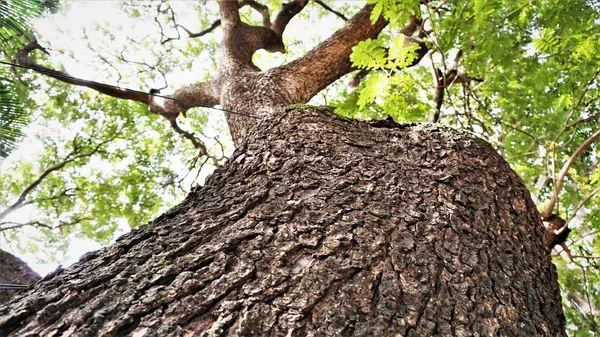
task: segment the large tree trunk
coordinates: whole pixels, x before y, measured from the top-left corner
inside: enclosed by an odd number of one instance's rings
[[[343,120],[322,109],[292,110],[261,122],[241,148],[199,188],[181,204],[149,224],[127,234],[110,247],[84,256],[78,263],[49,280],[40,283],[29,294],[0,309],[0,335],[21,336],[495,336],[563,336],[564,321],[555,270],[543,245],[544,230],[526,187],[506,163],[488,144],[467,134],[432,125],[397,125],[385,122],[367,123]]]

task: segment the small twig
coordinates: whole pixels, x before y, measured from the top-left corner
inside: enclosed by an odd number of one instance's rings
[[[571,246],[580,241],[589,236],[592,236],[597,234],[600,233],[600,230],[596,230],[591,232],[590,232],[583,235],[570,243]]]
[[[24,206],[32,203],[32,201],[26,199],[42,182],[45,178],[53,172],[60,170],[68,164],[73,162],[81,158],[90,157],[99,151],[101,147],[114,139],[118,136],[116,134],[112,137],[99,143],[88,152],[84,152],[78,153],[79,147],[76,141],[77,135],[72,142],[74,148],[62,161],[48,168],[35,180],[23,190],[15,202],[5,209],[0,212],[0,219],[4,218],[9,214],[18,209]]]
[[[587,201],[588,201],[596,194],[600,191],[600,187],[598,187],[586,196],[579,204],[567,221],[567,225],[572,221],[577,214],[580,209],[584,206]]]
[[[577,258],[590,259],[600,259],[600,256],[595,256],[579,255],[572,255],[573,258]]]
[[[586,84],[580,95],[576,104],[567,118],[566,121],[567,122],[569,121],[571,117],[579,107],[581,104],[585,95],[598,76],[600,75],[600,68],[598,68],[591,78]],[[555,142],[556,142],[563,132],[562,132],[556,137]]]
[[[190,140],[196,149],[200,150],[200,153],[205,156],[209,158],[213,158],[213,162],[215,166],[218,166],[218,164],[214,159],[212,156],[210,156],[205,145],[200,141],[191,133],[184,130],[180,128],[176,121],[177,120],[170,120],[170,123],[173,129],[178,133],[184,137]]]

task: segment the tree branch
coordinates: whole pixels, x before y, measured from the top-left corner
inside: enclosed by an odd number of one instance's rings
[[[600,192],[600,187],[598,187],[587,195],[579,204],[573,212],[567,221],[566,220],[567,225],[571,223],[571,222],[575,217],[581,208],[595,195],[599,192]]]
[[[193,107],[209,107],[219,104],[219,96],[220,88],[217,81],[210,81],[196,84],[185,87],[178,90],[170,96],[164,96],[171,99],[166,99],[163,104],[155,98],[157,91],[153,90],[149,93],[145,93],[128,89],[122,89],[114,86],[87,80],[79,79],[65,73],[41,66],[29,59],[29,53],[34,50],[38,49],[46,53],[48,52],[38,44],[36,40],[33,40],[20,51],[17,56],[17,61],[20,65],[67,83],[90,88],[113,97],[132,100],[149,105],[149,111],[158,114],[169,120],[175,131],[186,138],[191,140],[195,147],[202,150],[203,144],[201,147],[199,140],[192,140],[193,136],[177,126],[176,120],[180,113],[182,113]]]
[[[80,158],[89,157],[98,152],[101,147],[116,138],[116,133],[114,136],[97,144],[89,152],[80,152],[81,150],[76,141],[77,135],[73,141],[73,149],[64,159],[64,160],[50,167],[40,174],[36,180],[35,180],[24,189],[14,203],[4,210],[0,212],[0,220],[4,218],[9,214],[22,207],[32,203],[32,201],[26,201],[27,197],[37,188],[48,175],[63,168],[68,164],[73,162]]]
[[[253,1],[243,1],[238,8],[237,1],[220,0],[219,3],[221,11],[221,21],[223,25],[227,19],[228,24],[224,26],[224,34],[223,39],[220,45],[221,56],[219,59],[219,69],[222,76],[234,75],[242,70],[247,71],[261,71],[252,63],[252,56],[258,49],[263,49],[269,52],[277,52],[286,53],[282,38],[282,34],[286,26],[292,18],[304,8],[308,0],[297,0],[283,5],[281,10],[273,24],[269,23],[269,17],[266,16],[266,7]],[[261,12],[263,12],[263,24],[269,24],[265,26],[252,26],[242,22],[239,17],[239,7],[249,5]]]
[[[149,96],[150,95],[127,89],[122,89],[113,86],[91,81],[76,78],[68,74],[39,65],[30,59],[29,58],[29,53],[37,49],[47,54],[49,53],[38,44],[37,40],[33,40],[20,50],[17,56],[17,63],[23,66],[28,67],[38,72],[66,83],[90,88],[107,95],[118,98],[131,100],[146,104],[148,104]]]
[[[348,21],[348,19],[341,13],[337,11],[336,11],[320,0],[315,0],[314,2],[319,5],[324,9],[332,13],[340,18],[345,21]]]
[[[283,4],[281,9],[271,26],[272,30],[281,37],[284,31],[288,24],[294,16],[301,12],[307,4],[309,0],[295,0],[285,4]]]
[[[564,165],[559,173],[557,178],[555,184],[554,192],[551,199],[545,208],[540,214],[544,218],[550,216],[558,199],[558,196],[562,188],[563,183],[569,169],[573,164],[578,157],[593,143],[600,137],[600,131],[597,131],[584,142],[575,152]]]
[[[262,16],[263,20],[263,26],[267,27],[271,27],[270,17],[268,7],[257,2],[253,0],[243,0],[239,5],[238,10],[243,7],[248,6],[254,9]],[[184,30],[188,34],[188,38],[194,38],[203,36],[211,32],[221,25],[221,18],[213,22],[209,27],[199,32],[194,33],[182,25],[175,22],[175,28],[180,28]],[[229,9],[227,10],[233,11],[233,8]],[[233,0],[228,2],[234,2]],[[239,13],[238,16],[239,19]]]
[[[50,225],[43,223],[39,221],[32,221],[24,223],[10,222],[0,222],[0,232],[3,231],[20,228],[28,226],[37,227],[43,227],[49,229],[54,229]]]
[[[240,22],[239,11],[239,7],[238,0],[219,0],[218,2],[220,10],[221,19],[221,23],[224,27],[225,30],[229,29]]]
[[[172,94],[167,96],[157,95],[158,90],[151,90],[149,102],[149,110],[154,113],[158,114],[170,121],[176,120],[179,114],[184,112],[193,107],[209,107],[220,104],[220,87],[218,81],[210,80],[210,81],[198,83],[181,88],[177,90]]]
[[[214,157],[210,156],[205,145],[195,137],[195,135],[184,130],[180,128],[176,121],[175,120],[171,120],[170,122],[173,129],[178,133],[192,142],[192,143],[196,149],[200,150],[200,155],[204,155],[207,159],[212,157],[213,161],[213,165],[218,166],[218,162],[216,161]]]
[[[268,7],[253,0],[243,0],[239,5],[241,9],[241,7],[248,6],[254,9],[255,10],[262,16],[263,20],[262,24],[266,27],[270,27],[271,25],[270,16]]]
[[[278,72],[283,82],[290,83],[292,94],[296,103],[304,103],[330,84],[352,70],[352,66],[349,57],[352,52],[352,48],[359,42],[371,38],[375,38],[387,24],[383,17],[379,17],[375,24],[371,24],[370,16],[373,6],[368,4],[352,18],[348,21],[346,25],[337,31],[329,38],[298,59],[273,71]]]
[[[203,36],[211,32],[219,26],[221,25],[221,19],[214,21],[209,27],[197,33],[193,33],[189,30],[183,26],[179,24],[176,24],[175,27],[181,28],[187,33],[189,38],[194,38]]]

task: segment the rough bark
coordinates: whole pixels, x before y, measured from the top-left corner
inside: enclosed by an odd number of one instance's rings
[[[24,261],[13,255],[0,249],[0,284],[7,285],[29,285],[34,283],[41,279],[41,277],[27,265]],[[19,290],[0,289],[0,305],[6,303],[9,299],[17,294]],[[0,288],[9,288],[5,286]]]
[[[40,282],[29,294],[0,309],[0,336],[452,336],[563,336],[564,320],[555,269],[543,245],[544,229],[526,187],[506,163],[488,144],[467,134],[432,125],[373,123],[343,120],[322,109],[291,110],[262,121],[235,154],[181,204],[147,225],[126,234],[111,246],[83,257],[79,262],[49,280]]]

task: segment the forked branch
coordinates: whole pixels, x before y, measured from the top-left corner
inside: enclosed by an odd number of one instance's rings
[[[240,7],[249,6],[260,14],[263,20],[262,24],[266,27],[270,27],[271,23],[269,11],[268,7],[253,0],[243,0],[239,5]]]

